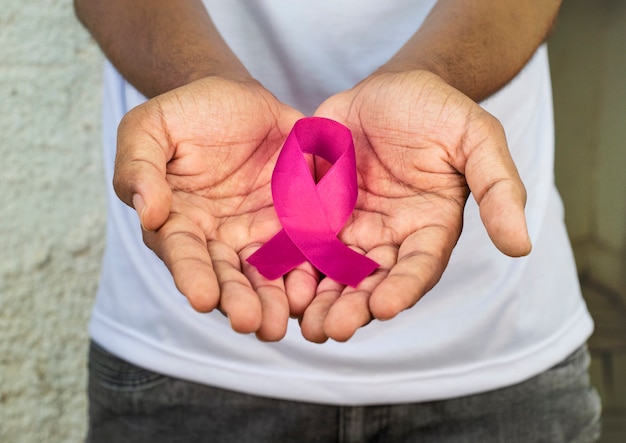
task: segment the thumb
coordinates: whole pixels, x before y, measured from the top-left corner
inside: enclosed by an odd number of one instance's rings
[[[505,254],[514,257],[524,256],[530,253],[532,246],[528,233],[524,209],[526,202],[526,191],[509,151],[503,129],[495,120],[487,137],[480,137],[480,142],[470,147],[465,168],[465,176],[469,187],[480,208],[480,216],[489,236],[497,248]]]
[[[481,219],[491,240],[500,251],[512,257],[518,257],[528,255],[533,248],[528,233],[524,209],[526,196],[523,184],[513,179],[501,179],[491,184],[481,198],[476,198],[479,203]]]
[[[136,210],[144,230],[153,231],[161,227],[169,216],[172,199],[172,192],[166,180],[166,166],[173,150],[167,141],[167,137],[161,136],[164,132],[162,128],[149,125],[137,116],[141,109],[136,108],[128,113],[122,120],[118,128],[117,149],[114,172],[113,185],[116,193],[122,201]],[[151,126],[154,130],[150,131]]]

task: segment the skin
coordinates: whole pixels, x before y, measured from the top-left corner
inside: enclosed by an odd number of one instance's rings
[[[228,316],[235,331],[256,334],[259,339],[273,341],[285,336],[288,316],[299,317],[303,336],[310,341],[346,340],[374,318],[386,320],[413,306],[440,279],[461,231],[463,208],[470,192],[480,206],[481,218],[494,244],[507,256],[524,256],[531,251],[524,214],[525,190],[508,151],[502,125],[475,103],[497,91],[521,70],[552,28],[560,2],[542,0],[514,2],[475,0],[470,9],[463,0],[439,1],[419,30],[389,62],[348,91],[337,94],[321,104],[315,114],[340,121],[352,130],[355,140],[360,195],[354,213],[339,236],[343,242],[379,262],[382,267],[355,288],[346,288],[327,278],[320,281],[316,272],[306,264],[275,281],[268,281],[244,260],[279,229],[269,190],[272,169],[283,140],[301,113],[283,104],[253,78],[225,44],[199,1],[135,0],[75,0],[76,13],[120,72],[139,90],[153,99],[127,113],[119,128],[114,187],[121,200],[137,209],[144,231],[144,241],[165,262],[178,287],[195,309],[204,312],[219,309]],[[312,170],[321,177],[327,165],[312,158]]]

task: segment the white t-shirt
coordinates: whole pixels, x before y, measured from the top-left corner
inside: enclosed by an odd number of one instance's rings
[[[286,337],[278,343],[262,343],[253,336],[234,333],[220,313],[201,314],[194,311],[175,287],[165,265],[143,244],[137,214],[118,200],[111,188],[108,193],[107,245],[98,295],[89,329],[97,342],[126,360],[161,373],[206,384],[269,397],[335,404],[373,404],[410,402],[449,398],[490,390],[519,382],[550,368],[586,341],[592,330],[592,322],[582,298],[563,220],[563,209],[553,178],[553,131],[551,91],[546,47],[540,48],[528,65],[510,84],[482,104],[504,124],[510,148],[528,192],[527,217],[534,248],[529,257],[515,259],[504,256],[492,245],[480,220],[477,206],[471,196],[465,210],[464,230],[441,281],[416,306],[385,322],[375,321],[358,331],[348,343],[313,344],[303,339],[296,321],[290,323]],[[435,2],[399,0],[391,2],[362,1],[217,0],[205,2],[216,25],[252,74],[283,101],[309,114],[327,97],[353,85],[387,60],[417,28]],[[106,64],[103,129],[106,175],[112,177],[117,125],[125,112],[145,99]]]

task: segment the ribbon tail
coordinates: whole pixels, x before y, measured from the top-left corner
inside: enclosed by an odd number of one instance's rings
[[[379,264],[367,257],[349,248],[336,238],[330,242],[325,242],[317,247],[309,245],[304,248],[308,260],[321,272],[336,282],[353,287],[357,287],[359,283],[379,267]]]
[[[280,231],[260,248],[247,259],[247,262],[256,267],[261,274],[270,281],[278,278],[290,271],[307,260],[306,258],[298,248],[291,240],[283,229]]]

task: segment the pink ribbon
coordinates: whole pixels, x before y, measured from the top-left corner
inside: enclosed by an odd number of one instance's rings
[[[297,121],[287,138],[277,160],[271,183],[273,200],[276,212],[283,229],[247,259],[267,279],[276,279],[307,260],[325,275],[340,283],[355,287],[379,266],[376,262],[350,249],[336,237],[355,207],[358,193],[354,144],[348,128],[333,120],[311,116]],[[303,153],[320,156],[333,165],[316,185]]]

